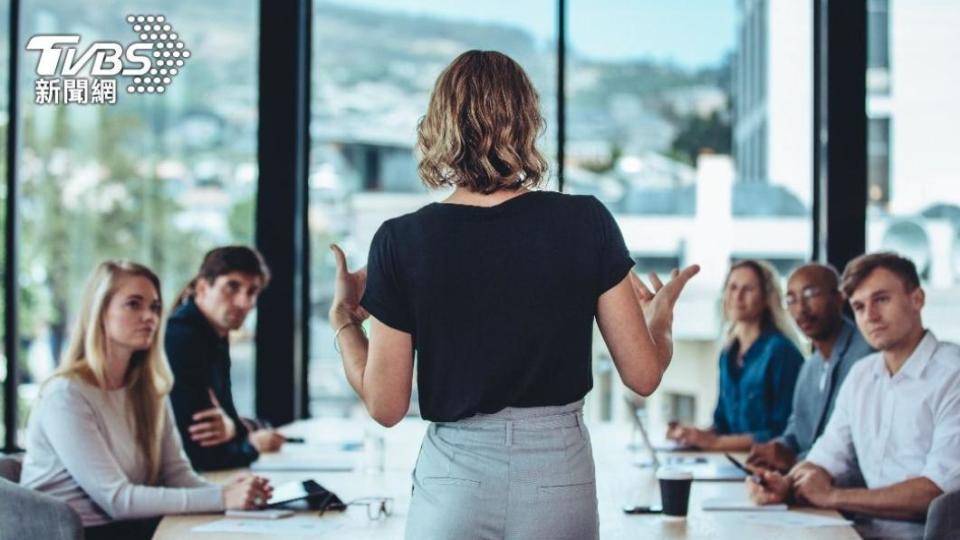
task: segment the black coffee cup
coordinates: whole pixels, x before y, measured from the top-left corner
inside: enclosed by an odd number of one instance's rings
[[[667,518],[684,519],[688,512],[689,498],[693,477],[690,472],[672,468],[660,468],[657,473],[660,489],[663,514]]]

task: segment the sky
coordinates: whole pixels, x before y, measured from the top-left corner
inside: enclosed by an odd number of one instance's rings
[[[690,68],[714,65],[720,61],[726,52],[733,49],[735,32],[735,0],[567,0],[568,45],[581,55],[598,60],[623,60],[646,58],[668,61]],[[353,7],[367,7],[378,10],[503,24],[524,28],[542,42],[553,41],[556,31],[556,0],[322,0]]]

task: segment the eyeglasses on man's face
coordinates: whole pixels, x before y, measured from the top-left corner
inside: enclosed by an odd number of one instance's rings
[[[825,291],[819,287],[810,286],[812,287],[806,287],[802,289],[799,296],[792,293],[786,294],[785,302],[787,306],[793,306],[800,303],[809,303],[810,301],[823,295]]]

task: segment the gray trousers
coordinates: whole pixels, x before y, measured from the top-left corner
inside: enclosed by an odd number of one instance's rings
[[[476,416],[456,422],[431,424],[424,439],[413,475],[413,491],[406,529],[407,540],[458,539],[597,539],[599,534],[594,462],[588,433],[582,418],[582,400],[562,407],[508,408],[494,414]]]

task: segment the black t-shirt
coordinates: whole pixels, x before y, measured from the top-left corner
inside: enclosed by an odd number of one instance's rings
[[[417,361],[417,377],[421,416],[430,421],[453,421],[481,413],[494,413],[505,407],[561,406],[583,398],[592,387],[591,361],[593,321],[599,296],[622,280],[633,265],[619,228],[608,210],[595,197],[531,191],[490,208],[435,202],[415,212],[386,221],[374,235],[368,260],[367,283],[361,305],[382,323],[412,335]]]

